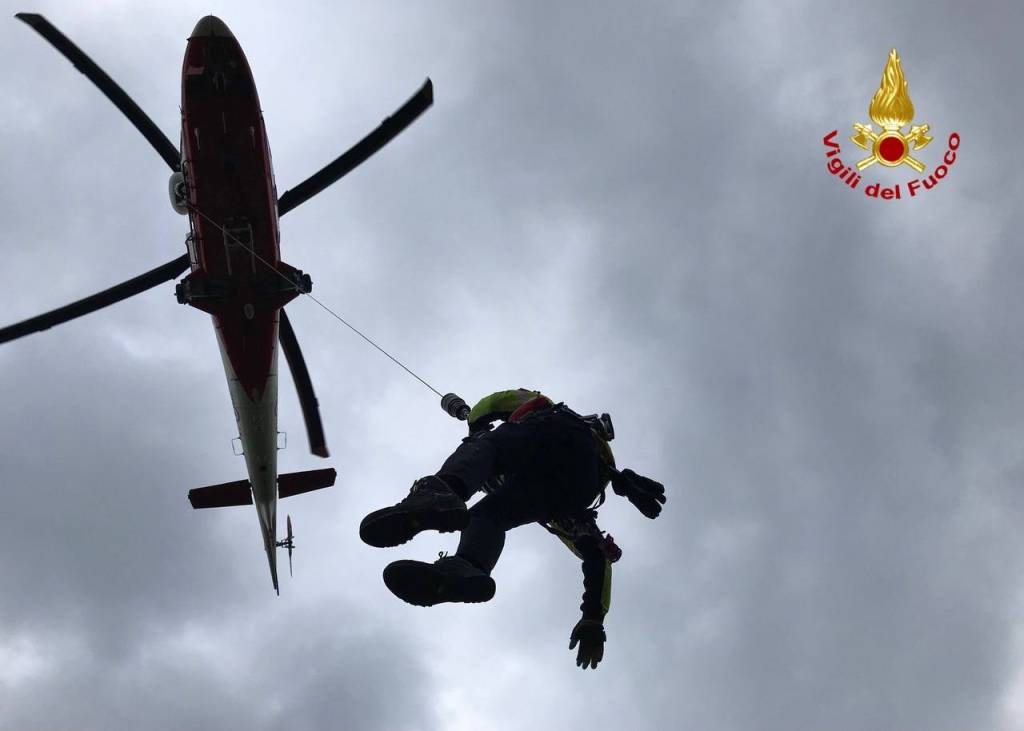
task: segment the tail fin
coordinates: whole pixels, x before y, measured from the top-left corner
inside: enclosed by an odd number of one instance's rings
[[[196,488],[189,491],[188,498],[194,509],[210,508],[253,504],[251,486],[248,479],[232,482]]]
[[[282,474],[278,476],[278,498],[284,498],[315,490],[329,487],[334,485],[336,478],[336,470],[332,468]]]

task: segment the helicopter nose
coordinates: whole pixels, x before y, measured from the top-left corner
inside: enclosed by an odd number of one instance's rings
[[[234,37],[230,30],[223,21],[211,14],[200,19],[189,38],[200,37],[219,37],[232,38]]]

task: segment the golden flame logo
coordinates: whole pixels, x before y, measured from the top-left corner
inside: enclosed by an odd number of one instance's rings
[[[906,125],[913,119],[914,107],[907,91],[907,84],[896,49],[891,49],[884,71],[881,83],[869,106],[869,115],[876,124],[888,131],[898,130]]]
[[[910,156],[911,148],[917,152],[934,139],[927,135],[929,125],[914,125],[906,135],[900,131],[913,120],[914,107],[907,90],[907,83],[897,51],[894,47],[890,52],[880,84],[869,105],[869,117],[883,130],[877,134],[871,125],[854,124],[855,135],[850,138],[855,144],[871,152],[871,156],[856,163],[859,171],[876,162],[888,167],[895,167],[905,163],[920,173],[926,168],[922,163]]]

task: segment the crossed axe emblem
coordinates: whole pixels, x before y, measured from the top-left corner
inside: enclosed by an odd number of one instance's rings
[[[877,162],[888,167],[894,167],[906,163],[920,173],[926,168],[921,162],[910,156],[911,146],[914,151],[920,150],[932,141],[932,137],[927,135],[929,125],[914,125],[907,134],[903,135],[898,127],[886,128],[880,133],[876,133],[870,125],[854,123],[853,128],[857,134],[849,138],[856,144],[873,154],[855,164],[858,170],[862,170],[872,164]]]

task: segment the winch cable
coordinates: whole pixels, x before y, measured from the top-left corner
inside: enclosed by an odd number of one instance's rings
[[[463,418],[457,414],[452,412],[444,402],[447,396],[442,394],[431,385],[366,335],[310,293],[300,287],[299,291],[379,351],[417,380],[436,395],[442,398],[442,405],[454,418]],[[187,207],[203,218],[220,231],[228,238],[249,252],[254,257],[280,276],[291,285],[296,285],[296,283],[262,257],[252,248],[241,241],[224,227],[191,203]],[[458,404],[452,404],[460,410]],[[455,398],[464,405],[461,399]]]

